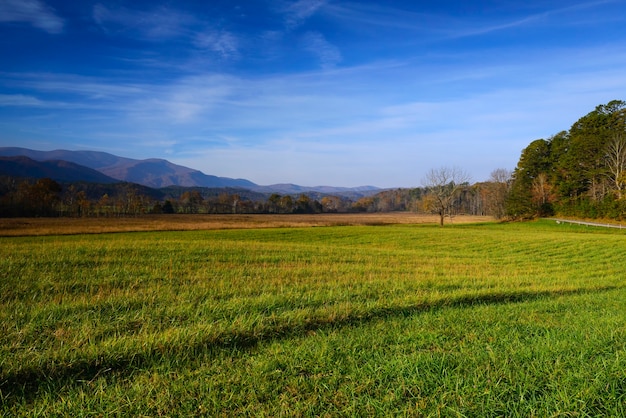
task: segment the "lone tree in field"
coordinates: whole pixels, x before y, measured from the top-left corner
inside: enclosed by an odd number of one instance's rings
[[[440,225],[443,226],[445,216],[450,216],[452,207],[455,199],[461,189],[467,185],[470,180],[470,176],[462,170],[456,167],[451,168],[447,167],[442,167],[438,169],[431,169],[426,175],[423,181],[423,185],[427,190],[427,194],[424,201],[425,209],[430,211],[439,215],[440,219]]]

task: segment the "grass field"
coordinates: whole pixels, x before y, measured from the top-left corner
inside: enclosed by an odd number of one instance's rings
[[[0,415],[19,416],[626,416],[626,236],[624,231],[541,222],[512,224],[458,223],[441,228],[431,224],[395,224],[295,227],[1,237],[0,244]]]

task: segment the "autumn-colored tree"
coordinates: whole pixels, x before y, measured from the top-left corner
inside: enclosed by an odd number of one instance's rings
[[[183,193],[180,198],[180,203],[182,208],[185,213],[198,213],[203,204],[204,200],[202,196],[199,191],[195,190],[190,190]]]
[[[92,205],[85,192],[85,191],[81,190],[76,193],[75,199],[78,209],[77,215],[82,217],[86,217],[91,215],[91,209]]]
[[[310,200],[311,200],[307,195],[303,194],[301,194],[295,202],[294,205],[295,205],[294,210],[295,213],[307,213],[309,212]]]
[[[368,197],[363,197],[354,202],[352,206],[352,210],[356,212],[375,212],[375,199],[371,196],[366,196]]]
[[[110,199],[108,194],[106,193],[101,196],[101,197],[98,201],[97,205],[98,207],[98,213],[101,215],[105,216],[109,216],[112,212],[111,203],[111,199]]]
[[[322,206],[324,212],[329,212],[333,213],[338,212],[343,209],[343,204],[341,198],[337,196],[324,196],[320,202]]]
[[[225,193],[220,193],[217,198],[216,212],[220,213],[229,213],[231,206],[231,201],[230,197],[228,193],[224,192]]]
[[[55,216],[59,214],[59,210],[58,205],[61,201],[60,196],[62,189],[58,183],[49,178],[43,178],[38,180],[33,184],[27,181],[23,181],[18,187],[17,195],[17,199],[20,210],[22,216]]]
[[[295,205],[294,201],[292,197],[288,195],[287,195],[280,197],[278,204],[278,212],[286,214],[291,213],[295,210]]]

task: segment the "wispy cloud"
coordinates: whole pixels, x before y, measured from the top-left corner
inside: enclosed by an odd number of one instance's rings
[[[285,17],[285,24],[288,30],[294,29],[300,26],[308,19],[316,13],[326,2],[326,0],[299,0],[294,2],[290,2],[282,6],[281,10]]]
[[[196,47],[204,50],[208,50],[216,53],[221,57],[225,59],[232,59],[238,57],[239,53],[240,40],[235,34],[227,31],[219,30],[212,30],[197,34],[194,43]]]
[[[332,68],[342,60],[342,56],[340,50],[334,45],[329,42],[321,33],[315,32],[306,32],[303,37],[303,42],[304,48],[318,58],[322,68]]]
[[[598,24],[603,21],[615,20],[615,16],[604,14],[599,18],[593,18],[593,9],[606,5],[621,3],[620,0],[595,0],[579,3],[571,3],[563,7],[547,8],[543,10],[529,13],[525,16],[521,16],[514,19],[501,18],[497,21],[491,20],[458,20],[446,26],[445,35],[450,38],[461,38],[488,34],[515,28],[536,26],[541,27],[573,27],[581,25]],[[624,20],[623,13],[616,13],[619,19]]]
[[[377,4],[343,3],[329,5],[325,10],[327,15],[352,26],[355,31],[354,24],[359,25],[363,28],[377,28],[395,31],[402,31],[407,35],[424,35],[416,39],[427,40],[433,40],[451,38],[458,38],[478,35],[522,25],[541,18],[543,15],[538,15],[526,17],[512,21],[503,21],[495,24],[492,20],[486,20],[487,24],[465,17],[459,18],[449,14],[439,14],[432,12],[420,12],[404,10],[399,8]]]
[[[598,24],[597,20],[590,21],[584,12],[604,5],[617,4],[622,0],[594,0],[555,8],[546,8],[540,11],[529,12],[525,15],[516,14],[514,18],[508,19],[504,17],[492,18],[487,17],[488,13],[483,17],[454,16],[453,14],[439,14],[432,12],[422,13],[385,5],[350,2],[327,4],[324,9],[326,15],[348,24],[356,24],[364,28],[384,28],[390,30],[400,30],[415,34],[423,34],[427,40],[454,39],[483,35],[515,28],[534,25],[541,26],[569,26],[581,23],[591,23]],[[605,14],[600,18],[603,20],[615,18]]]
[[[229,108],[240,93],[238,87],[239,82],[236,78],[218,75],[205,75],[203,76],[194,76],[185,78],[167,87],[161,91],[157,104],[158,108],[154,106],[155,102],[146,102],[149,111],[145,113],[148,117],[155,114],[163,120],[178,124],[194,124],[202,120],[210,120],[212,116],[217,114],[213,111],[217,108]]]
[[[5,81],[10,82],[14,88],[20,88],[41,93],[50,93],[67,95],[68,100],[82,100],[109,101],[114,99],[127,98],[144,92],[145,87],[140,84],[135,83],[113,82],[109,80],[92,77],[68,74],[35,73],[3,73]]]
[[[354,30],[354,24],[376,27],[384,27],[402,30],[421,30],[425,29],[425,22],[430,26],[438,26],[442,19],[438,15],[404,10],[398,8],[369,3],[356,3],[346,2],[341,4],[337,3],[328,4],[324,9],[325,14],[337,20],[345,22],[350,27]]]
[[[11,107],[15,106],[20,107],[39,107],[44,106],[45,103],[35,97],[27,95],[20,94],[10,95],[4,94],[0,94],[0,106],[6,106]]]
[[[149,10],[137,10],[121,7],[113,7],[102,4],[97,4],[93,7],[92,18],[105,33],[114,36],[120,36],[158,42],[174,39],[182,42],[182,52],[188,54],[194,62],[203,62],[203,56],[208,52],[222,59],[231,60],[239,58],[242,44],[242,36],[230,31],[220,28],[211,28],[209,23],[203,22],[191,15],[162,7]],[[193,65],[187,62],[165,63],[159,60],[151,62],[145,60],[146,65],[161,67],[167,65],[181,69],[185,66],[192,67]]]
[[[192,16],[162,7],[147,11],[132,10],[124,7],[112,7],[101,4],[96,4],[93,8],[92,16],[95,22],[106,32],[112,34],[120,34],[138,36],[145,39],[157,41],[176,37],[187,33],[186,29],[186,25],[195,20]]]
[[[54,10],[38,0],[2,0],[0,3],[0,22],[19,22],[28,23],[33,26],[53,34],[57,34],[62,32],[64,28],[64,21]]]

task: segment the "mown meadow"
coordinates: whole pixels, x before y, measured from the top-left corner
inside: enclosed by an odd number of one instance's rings
[[[503,224],[342,226],[56,235],[0,238],[0,416],[584,416],[626,416],[626,231],[540,222]]]

